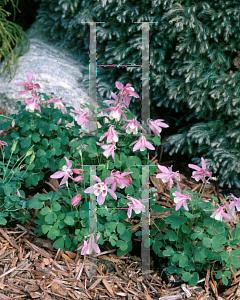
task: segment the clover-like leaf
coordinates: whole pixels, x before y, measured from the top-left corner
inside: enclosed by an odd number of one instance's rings
[[[123,234],[125,232],[126,228],[126,226],[122,223],[118,223],[117,228],[117,230],[119,234]]]
[[[71,216],[67,216],[64,220],[64,222],[68,225],[73,226],[75,223],[74,218]]]
[[[57,220],[57,216],[55,212],[51,211],[45,216],[45,220],[47,224],[52,224]]]
[[[5,183],[3,186],[4,191],[7,196],[11,196],[10,195],[13,191],[12,185],[9,183]]]
[[[171,215],[166,218],[165,221],[166,224],[171,224],[171,228],[174,229],[176,229],[180,228],[181,225],[185,223],[187,219],[186,217],[178,216],[175,214],[173,215]]]
[[[192,274],[189,272],[184,272],[181,278],[183,281],[188,282],[189,282],[190,285],[193,286],[197,285],[198,279],[199,281],[199,276],[197,272],[195,272]]]
[[[24,149],[29,148],[31,144],[31,137],[28,136],[28,137],[23,138],[21,142],[20,143],[20,144],[23,150]]]
[[[167,231],[164,237],[165,241],[167,239],[170,241],[177,241],[178,239],[178,237],[175,232],[171,230],[167,230]]]
[[[231,275],[231,272],[227,270],[223,272],[221,271],[217,271],[217,273],[215,275],[216,279],[222,279],[224,285],[227,285],[228,283],[228,277],[232,276]]]
[[[174,254],[174,251],[172,247],[170,246],[166,246],[165,250],[163,252],[163,256],[168,256],[166,257],[171,256]]]
[[[206,259],[208,253],[207,248],[203,247],[196,247],[194,251],[194,260],[197,262],[204,263],[206,262],[205,258]]]
[[[53,211],[55,211],[56,212],[61,210],[61,205],[59,203],[55,202],[54,201],[51,205],[52,212]]]
[[[109,241],[110,242],[112,246],[115,246],[118,239],[117,235],[114,233],[110,236]]]
[[[4,225],[3,226],[7,224],[7,219],[3,217],[0,216],[0,225]]]
[[[221,245],[226,243],[226,237],[222,235],[218,234],[219,235],[215,235],[212,239],[212,246],[213,250],[220,252],[225,248],[223,247],[225,246]]]
[[[182,267],[183,268],[187,266],[188,264],[188,257],[182,253],[180,257],[179,258],[179,267]]]
[[[41,209],[40,213],[41,215],[45,215],[49,213],[51,210],[48,206],[46,206],[42,209]]]
[[[35,132],[34,134],[33,132],[32,139],[34,143],[37,143],[41,140],[40,135],[39,133]]]
[[[128,246],[127,242],[122,240],[118,240],[116,244],[122,251],[125,251],[128,247]]]
[[[123,240],[127,242],[130,242],[131,241],[132,233],[130,230],[126,230],[125,232],[119,235],[119,237]]]
[[[162,246],[163,248],[163,243],[159,240],[154,240],[153,245],[152,243],[152,248],[153,250],[157,255],[160,254],[161,250]]]
[[[59,247],[62,251],[64,249],[64,245],[65,239],[62,237],[58,239],[53,243],[53,247],[54,245],[55,249],[59,249]]]

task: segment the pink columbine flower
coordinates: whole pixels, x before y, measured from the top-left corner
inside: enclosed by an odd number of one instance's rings
[[[71,178],[73,181],[77,182],[81,180],[83,180],[83,176],[78,176],[75,178],[72,177],[73,174],[82,174],[83,172],[83,170],[81,169],[71,169],[72,165],[72,163],[65,157],[64,157],[67,163],[67,165],[65,165],[62,167],[62,171],[58,171],[51,175],[50,177],[56,179],[54,178],[59,178],[63,177],[60,183],[60,185],[64,184],[69,179],[67,178]]]
[[[76,195],[72,198],[71,203],[74,207],[75,206],[80,202],[82,196],[80,195],[82,194],[78,194]]]
[[[103,153],[103,155],[107,158],[111,155],[113,159],[114,163],[115,161],[115,155],[114,151],[116,150],[116,144],[115,142],[109,145],[105,145],[102,143],[96,142],[97,145],[101,146],[101,148],[105,150]]]
[[[128,211],[127,212],[128,218],[130,218],[132,213],[132,210],[134,210],[136,214],[138,214],[142,211],[143,212],[145,212],[145,207],[141,202],[141,200],[138,200],[129,196],[129,194],[127,194],[127,199],[131,200],[133,202],[131,203],[132,202],[127,202],[127,203],[129,207]]]
[[[168,168],[167,168],[164,166],[158,165],[158,167],[162,173],[158,173],[156,176],[156,178],[161,178],[164,183],[169,181],[169,187],[171,190],[173,183],[173,178],[174,178],[178,181],[180,181],[180,176],[179,171],[173,172],[172,170],[172,166],[171,166]]]
[[[121,134],[123,133],[119,133],[114,130],[114,126],[112,125],[110,125],[108,131],[103,134],[100,138],[99,141],[103,140],[107,135],[107,143],[118,142],[119,138],[118,139],[118,134],[122,135]]]
[[[129,123],[124,125],[119,129],[126,129],[126,133],[128,134],[133,133],[133,135],[137,135],[138,133],[138,129],[139,127],[141,131],[142,130],[146,133],[148,132],[143,128],[140,126],[140,122],[137,121],[137,117],[134,117],[133,120],[127,120],[125,121]]]
[[[115,173],[113,169],[111,172],[111,176],[115,177],[114,178],[114,181],[111,187],[111,188],[114,192],[118,186],[119,188],[123,189],[124,187],[128,187],[130,186],[130,182],[126,179],[123,177],[130,174],[134,172],[124,172],[121,174],[120,175],[120,171],[116,171]]]
[[[93,186],[88,187],[84,192],[87,193],[94,193],[97,197],[97,201],[99,205],[101,205],[105,202],[105,198],[108,192],[115,200],[117,200],[117,196],[116,195],[112,189],[108,188],[108,185],[112,184],[114,180],[114,177],[112,176],[106,178],[104,182],[102,182],[100,178],[98,176],[92,175],[92,178],[98,182],[98,183],[93,185]]]
[[[188,200],[192,201],[191,198],[192,197],[188,194],[189,195],[182,194],[181,192],[175,191],[177,192],[173,193],[174,198],[174,202],[177,204],[175,208],[176,212],[182,205],[185,209],[185,210],[189,211],[186,200]]]
[[[149,119],[148,118],[147,123],[152,131],[155,135],[160,136],[160,131],[161,133],[162,129],[161,127],[166,128],[170,126],[165,123],[161,121],[165,121],[162,119],[157,119],[153,121],[152,119]]]
[[[127,120],[127,119],[124,113],[128,112],[122,110],[123,104],[119,103],[120,104],[116,104],[118,105],[114,107],[110,107],[106,109],[102,109],[102,111],[110,111],[109,117],[112,121],[114,118],[117,122],[119,121],[121,116],[123,116],[123,119],[126,120]]]
[[[80,125],[82,125],[84,123],[87,129],[89,129],[89,121],[90,115],[89,117],[88,112],[83,112],[76,110],[72,110],[71,108],[71,111],[78,114],[79,115],[78,118],[77,124]]]
[[[4,151],[4,147],[9,145],[5,142],[0,140],[0,146],[1,144]]]
[[[25,102],[26,105],[25,108],[26,111],[34,112],[35,108],[39,113],[41,113],[41,109],[38,103],[40,98],[41,97],[36,97],[34,94],[33,98],[28,98]]]
[[[130,146],[136,143],[137,144],[133,147],[133,151],[138,151],[136,150],[140,149],[140,151],[144,151],[147,148],[151,150],[155,150],[155,148],[151,143],[147,141],[143,134],[141,132],[141,136],[138,141],[135,141],[128,146]]]
[[[54,95],[53,96],[54,98],[45,102],[47,104],[54,103],[54,108],[60,109],[63,114],[67,114],[67,110],[65,106],[64,107],[63,103],[68,104],[69,104],[68,102],[61,100]]]
[[[129,106],[130,102],[130,98],[129,95],[134,97],[135,98],[140,98],[140,96],[135,92],[133,86],[132,88],[130,83],[127,83],[125,87],[124,86],[121,82],[117,81],[116,80],[115,84],[118,89],[122,91],[119,94],[119,96],[123,96],[124,104],[127,106]]]
[[[216,209],[210,217],[213,218],[214,218],[219,221],[223,221],[222,220],[224,216],[226,220],[226,218],[228,219],[232,219],[232,217],[228,214],[223,211],[226,209],[226,206],[224,205],[219,206],[219,204],[216,204],[220,207],[217,209]]]
[[[199,167],[199,166],[192,164],[188,164],[188,167],[193,169],[197,171],[193,171],[192,175],[191,177],[198,181],[199,181],[201,178],[203,182],[206,183],[206,177],[212,177],[212,172],[206,170],[206,165],[205,161],[202,156],[201,158],[202,164],[202,168]]]
[[[40,88],[40,85],[38,84],[34,84],[32,83],[33,77],[33,75],[31,71],[28,71],[27,73],[27,77],[29,81],[30,82],[23,82],[17,83],[14,85],[19,86],[24,85],[25,90],[20,92],[17,94],[18,96],[28,93],[28,91],[32,91],[32,95],[37,96],[37,94],[36,89]]]
[[[77,249],[77,250],[81,250],[82,248],[81,255],[89,254],[92,254],[93,251],[98,254],[99,253],[101,252],[99,246],[95,243],[94,239],[94,235],[92,234],[91,234],[90,235],[89,243],[88,244],[86,240],[84,240],[84,244]],[[100,237],[99,233],[96,238],[96,241],[98,241]]]
[[[230,194],[230,199],[232,200],[229,205],[229,208],[231,211],[232,216],[234,216],[235,212],[235,209],[237,209],[237,211],[240,211],[240,198],[235,197],[233,194]]]

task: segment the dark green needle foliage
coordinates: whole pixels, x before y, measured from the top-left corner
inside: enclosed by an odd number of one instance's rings
[[[239,173],[240,167],[240,135],[239,126],[240,122],[239,111],[240,99],[239,95],[240,65],[240,22],[239,15],[240,5],[238,0],[224,1],[213,0],[205,1],[194,0],[113,1],[41,0],[38,16],[39,28],[47,37],[59,45],[69,48],[77,59],[87,66],[84,79],[87,87],[89,82],[89,23],[80,23],[92,21],[105,22],[97,24],[97,64],[142,64],[142,25],[134,22],[159,22],[150,24],[150,87],[151,117],[168,119],[174,111],[178,113],[177,124],[179,133],[168,137],[164,149],[171,154],[178,152],[189,155],[189,162],[199,163],[201,156],[205,158],[208,169],[212,170],[218,177],[220,185],[235,186],[240,187]],[[110,99],[111,88],[117,80],[126,85],[129,81],[137,90],[141,90],[141,67],[115,68],[103,68],[98,68],[98,96],[102,99]],[[132,98],[130,110],[140,119],[141,115],[140,99]],[[163,115],[162,111],[163,107],[167,108],[167,114]]]
[[[4,0],[0,0],[0,62],[4,61],[0,69],[0,75],[5,71],[10,73],[11,80],[13,78],[16,72],[17,68],[17,58],[23,54],[25,49],[25,52],[29,50],[29,40],[26,34],[23,30],[22,27],[6,19],[12,14],[4,9],[4,8],[9,1],[10,1],[14,11],[14,22],[15,20],[16,10],[20,10],[18,8],[19,0]],[[15,63],[16,65],[15,71],[13,75],[10,66]]]

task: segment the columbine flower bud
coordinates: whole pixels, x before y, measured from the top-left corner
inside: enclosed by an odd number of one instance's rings
[[[35,153],[33,153],[30,159],[30,164],[34,161],[35,157]]]
[[[101,236],[99,232],[96,237],[96,241],[98,241],[99,240]]]
[[[12,146],[11,151],[14,152],[16,148],[16,146],[18,142],[19,141],[14,141],[13,145]]]
[[[80,202],[82,196],[80,195],[82,194],[78,194],[72,198],[71,203],[74,207],[75,206],[79,204],[78,203]]]
[[[26,157],[31,155],[33,151],[32,148],[28,150],[26,154]]]
[[[60,124],[61,122],[61,117],[57,122],[57,124]]]
[[[82,149],[78,149],[78,151],[81,157],[82,157]]]

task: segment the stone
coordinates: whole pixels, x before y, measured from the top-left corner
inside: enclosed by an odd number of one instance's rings
[[[6,69],[0,76],[0,106],[11,113],[16,113],[15,107],[17,101],[21,100],[22,103],[32,96],[30,92],[18,97],[17,93],[24,90],[24,86],[16,86],[15,83],[24,82],[28,82],[27,76],[27,72],[31,71],[33,75],[33,84],[38,83],[42,89],[37,89],[38,93],[45,93],[48,95],[53,92],[55,96],[69,103],[67,106],[73,106],[76,110],[85,111],[89,109],[85,107],[85,103],[93,105],[95,107],[99,106],[94,100],[89,97],[88,91],[82,82],[83,78],[82,70],[88,68],[88,66],[82,66],[67,49],[56,45],[45,38],[36,29],[37,21],[25,32],[28,36],[30,44],[30,49],[18,58],[16,72],[11,81],[10,72]],[[4,60],[0,65],[0,71],[4,70],[3,69]],[[11,65],[12,74],[14,74],[15,66]]]

